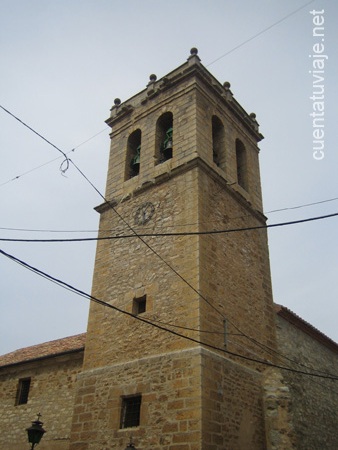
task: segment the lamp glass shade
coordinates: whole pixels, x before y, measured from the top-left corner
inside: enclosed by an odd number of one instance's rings
[[[45,431],[42,427],[42,422],[38,421],[34,421],[36,422],[32,422],[32,426],[26,429],[26,430],[28,434],[28,439],[29,443],[35,444],[39,443]]]

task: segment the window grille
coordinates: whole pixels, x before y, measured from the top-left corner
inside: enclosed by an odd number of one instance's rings
[[[124,428],[135,427],[139,426],[140,422],[140,414],[141,400],[142,398],[140,394],[136,396],[124,397],[122,399],[121,422],[120,429]]]

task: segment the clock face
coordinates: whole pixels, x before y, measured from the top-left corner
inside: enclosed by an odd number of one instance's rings
[[[150,220],[154,213],[155,209],[154,205],[150,202],[145,202],[147,203],[144,203],[139,207],[137,209],[134,216],[134,220],[135,224],[139,225],[143,225],[147,223]]]

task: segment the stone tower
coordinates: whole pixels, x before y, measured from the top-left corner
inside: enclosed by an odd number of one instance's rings
[[[229,83],[220,84],[201,63],[196,49],[192,49],[188,61],[159,80],[152,74],[146,89],[124,102],[116,99],[107,123],[111,128],[111,149],[105,197],[107,201],[96,209],[101,215],[99,237],[114,237],[98,241],[92,295],[109,304],[112,309],[93,302],[90,309],[83,371],[79,378],[71,436],[71,450],[125,449],[131,436],[136,449],[186,450],[263,449],[267,447],[266,424],[262,395],[264,365],[256,361],[272,361],[275,347],[275,330],[266,229],[249,229],[264,226],[257,144],[262,138],[254,114],[248,114],[233,97]]]

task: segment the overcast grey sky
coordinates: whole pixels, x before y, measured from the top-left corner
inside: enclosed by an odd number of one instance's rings
[[[334,0],[314,1],[294,14],[290,14],[309,2],[302,0],[174,0],[167,2],[160,0],[24,0],[0,0],[1,104],[65,152],[76,149],[69,155],[100,191],[104,193],[110,140],[109,131],[104,122],[116,96],[124,101],[145,87],[152,72],[161,77],[186,61],[191,47],[197,46],[202,62],[220,82],[229,81],[235,97],[248,112],[255,112],[265,139],[259,144],[264,205],[269,224],[330,214],[338,211],[338,200],[269,214],[269,211],[331,199],[338,197],[337,176],[338,159],[337,144],[338,70],[338,3]],[[0,109],[0,197],[1,205],[0,238],[16,238],[95,237],[99,217],[93,208],[103,201],[72,166],[63,177],[59,170],[62,159],[56,150]],[[337,321],[338,311],[337,217],[269,230],[269,238],[274,300],[286,306],[336,341],[338,337]],[[1,292],[0,303],[0,354],[31,345],[86,331],[88,301],[56,286],[0,255]],[[0,242],[0,249],[86,292],[90,292],[96,243],[24,243]],[[324,86],[325,116],[324,159],[313,159],[313,99],[314,81]],[[322,24],[324,37],[313,37],[313,17]],[[323,55],[324,69],[314,77],[313,61]],[[281,22],[254,38],[249,39],[279,21]],[[309,10],[325,11],[321,14],[310,15]]]

